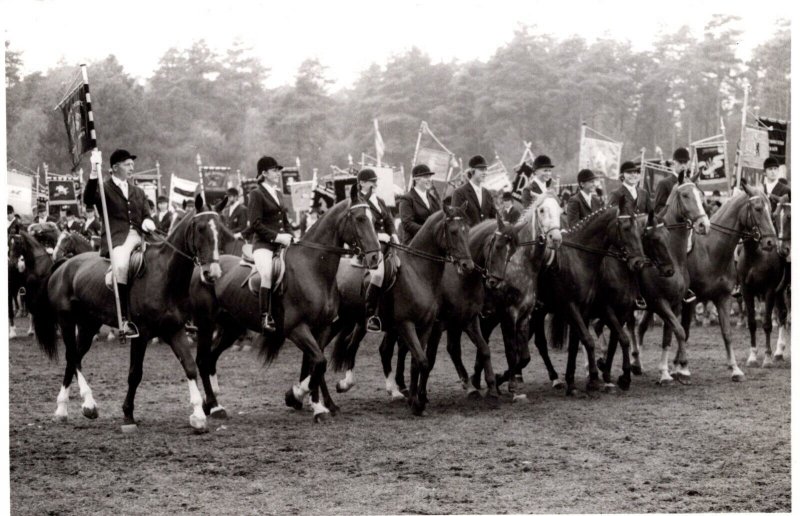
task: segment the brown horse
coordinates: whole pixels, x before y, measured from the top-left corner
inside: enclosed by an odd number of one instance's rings
[[[145,253],[145,268],[142,276],[130,282],[130,316],[139,329],[140,336],[131,340],[127,393],[123,406],[124,420],[127,425],[134,425],[134,398],[142,376],[142,366],[148,341],[155,336],[168,343],[183,367],[187,380],[193,412],[189,424],[198,431],[206,431],[206,418],[202,408],[202,399],[196,382],[197,368],[188,348],[183,328],[188,316],[188,288],[195,263],[199,263],[204,281],[211,282],[219,276],[217,223],[218,215],[212,211],[203,211],[203,200],[198,196],[195,201],[195,209],[181,221],[167,240],[147,246]],[[52,359],[57,356],[56,323],[60,327],[66,350],[66,366],[63,382],[57,400],[56,420],[66,420],[70,384],[76,374],[83,400],[83,415],[89,418],[97,418],[97,409],[90,387],[81,371],[81,361],[102,324],[117,326],[117,317],[113,292],[104,284],[109,261],[93,252],[76,255],[62,264],[47,278],[47,285],[32,308],[37,339],[44,352]]]
[[[427,401],[427,382],[430,371],[429,361],[421,343],[428,343],[434,325],[442,288],[441,282],[446,262],[451,261],[460,270],[468,273],[474,269],[474,263],[469,252],[468,231],[463,208],[444,206],[442,210],[430,216],[407,246],[392,244],[397,247],[402,265],[398,271],[395,283],[382,297],[380,310],[384,318],[410,349],[412,357],[411,384],[409,394],[409,403],[415,415],[422,415]],[[334,355],[341,364],[348,361],[351,368],[359,344],[365,333],[363,318],[357,318],[354,328],[342,327],[334,337]]]
[[[598,365],[603,374],[603,380],[608,386],[611,381],[611,370],[617,343],[621,343],[623,354],[622,374],[616,382],[622,390],[627,390],[631,384],[630,340],[622,327],[625,322],[632,319],[640,289],[639,285],[647,281],[646,275],[653,275],[662,278],[671,278],[675,271],[668,247],[669,241],[669,232],[662,221],[658,224],[652,211],[647,215],[637,216],[637,224],[642,224],[642,247],[645,255],[654,267],[646,267],[639,271],[638,277],[630,272],[623,262],[615,257],[604,257],[601,264],[599,283],[599,292],[603,293],[597,296],[591,311],[591,316],[601,318],[601,324],[594,327],[599,337],[603,324],[609,325],[610,333],[605,360],[598,359]]]
[[[12,296],[15,296],[22,288],[24,293],[23,297],[26,308],[30,311],[32,301],[36,299],[44,285],[44,281],[49,274],[53,263],[51,256],[47,251],[46,246],[31,234],[23,231],[9,236],[9,310],[10,338],[16,337],[16,333],[14,324],[13,301]],[[31,317],[28,335],[33,335],[33,325]],[[49,244],[51,238],[58,238],[54,232],[45,240]]]
[[[783,277],[777,289],[777,290],[785,299],[788,307],[790,307],[791,296],[790,292],[791,278],[791,207],[790,194],[786,194],[781,199],[777,207],[777,218],[779,241],[778,254],[784,258],[784,264]],[[784,334],[783,328],[779,328],[779,335],[774,356],[775,360],[783,360],[784,350],[789,336]],[[784,336],[788,338],[780,338]]]
[[[270,335],[258,337],[268,363],[275,358],[287,337],[304,352],[304,360],[310,360],[311,366],[307,376],[286,393],[286,404],[296,407],[311,391],[315,421],[326,419],[330,412],[319,400],[316,390],[328,365],[319,342],[326,342],[339,306],[339,296],[335,281],[340,255],[365,253],[367,267],[377,266],[379,246],[367,205],[361,201],[354,191],[349,199],[339,202],[305,233],[302,239],[288,248],[285,257],[286,270],[282,284],[282,302],[276,302],[273,308],[278,330]],[[191,279],[191,291],[193,320],[198,329],[197,361],[206,396],[205,408],[213,417],[226,417],[226,411],[217,401],[218,386],[216,367],[218,356],[248,330],[261,331],[258,297],[246,286],[252,272],[250,266],[242,266],[240,257],[223,255],[220,261],[222,276],[212,286],[204,285],[198,270]],[[218,334],[216,346],[212,349],[212,336],[215,330]],[[342,248],[346,242],[354,249]]]
[[[72,256],[86,252],[91,252],[93,249],[91,241],[76,231],[64,231],[59,236],[53,251],[53,261],[57,262],[63,259],[71,258]]]
[[[788,255],[785,238],[787,234],[786,214],[790,208],[788,196],[784,196],[776,208],[776,218],[778,222],[780,243],[778,249],[764,250],[756,239],[746,239],[743,244],[741,254],[736,264],[737,275],[747,315],[747,322],[750,335],[751,349],[746,365],[753,366],[758,364],[756,334],[756,315],[755,298],[761,299],[764,304],[762,320],[765,337],[765,353],[761,367],[770,367],[773,363],[773,358],[770,339],[772,328],[772,313],[776,307],[779,325],[778,343],[776,347],[775,358],[782,359],[788,327],[787,323],[788,315],[787,302],[783,281]]]
[[[686,334],[679,319],[690,280],[687,257],[689,240],[693,230],[700,234],[707,234],[709,230],[709,219],[703,207],[702,194],[696,184],[690,181],[684,181],[682,172],[677,183],[668,197],[662,216],[669,233],[669,253],[677,273],[671,277],[665,277],[655,274],[650,270],[643,271],[640,280],[641,293],[647,302],[649,312],[645,319],[655,313],[664,321],[662,337],[659,383],[671,382],[673,378],[668,365],[668,351],[673,334],[678,344],[674,361],[674,372],[682,382],[689,383],[690,372],[685,352]],[[643,322],[636,333],[633,327],[636,323],[629,317],[629,326],[633,342],[633,359],[631,371],[638,376],[642,373],[640,357],[640,346],[647,328],[647,323]]]
[[[597,296],[604,296],[598,289],[599,271],[603,257],[612,256],[625,262],[630,271],[637,272],[647,264],[642,247],[641,234],[623,196],[619,206],[611,206],[595,212],[564,233],[562,244],[558,251],[555,264],[545,269],[539,278],[537,293],[544,306],[534,312],[531,318],[531,331],[538,341],[537,348],[547,351],[544,322],[546,312],[554,312],[552,339],[559,344],[566,332],[565,324],[567,320],[571,323],[567,367],[565,378],[567,395],[574,394],[574,376],[579,340],[583,343],[589,363],[590,376],[586,389],[598,389],[601,385],[594,355],[595,341],[587,327],[589,314]]]
[[[504,282],[509,260],[516,250],[518,240],[514,227],[503,224],[502,219],[498,216],[496,221],[485,221],[471,228],[469,234],[469,250],[476,268],[471,272],[459,274],[457,267],[450,263],[446,263],[441,282],[442,286],[437,318],[426,346],[426,354],[431,370],[435,362],[436,354],[442,333],[446,328],[448,335],[448,351],[453,359],[460,377],[465,386],[469,385],[468,378],[460,358],[461,349],[460,345],[461,333],[465,330],[475,345],[487,369],[487,380],[494,387],[495,379],[492,370],[489,347],[480,330],[479,316],[484,302],[485,290],[496,288]],[[380,346],[380,351],[386,377],[387,392],[395,398],[403,398],[391,374],[391,361],[398,333],[391,327],[385,335]],[[345,378],[336,383],[337,392],[346,392],[355,385],[353,369],[355,360],[354,349],[349,349],[350,357],[335,357],[334,364],[347,369]],[[409,348],[402,342],[398,352],[398,363],[404,362]],[[497,390],[490,388],[488,395],[493,397]]]

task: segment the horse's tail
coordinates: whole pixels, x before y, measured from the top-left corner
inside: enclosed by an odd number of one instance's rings
[[[568,335],[568,324],[567,319],[563,314],[556,310],[551,319],[551,336],[550,341],[552,349],[564,349],[564,344]]]
[[[286,339],[282,332],[275,332],[272,334],[258,334],[255,343],[260,349],[259,353],[263,357],[265,366],[272,363],[279,353]]]
[[[334,371],[341,371],[349,367],[349,364],[351,352],[350,345],[353,341],[354,334],[357,329],[354,325],[346,336],[343,332],[346,329],[341,327],[339,333],[335,336],[335,340],[331,357],[331,366]]]
[[[41,350],[52,360],[57,359],[58,350],[56,336],[56,312],[49,298],[48,289],[48,284],[52,274],[52,269],[41,281],[40,286],[33,299],[29,300],[29,310],[31,314],[35,336]]]

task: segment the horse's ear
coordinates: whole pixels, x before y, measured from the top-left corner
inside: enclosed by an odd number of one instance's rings
[[[741,177],[740,182],[740,187],[744,190],[747,185],[747,180],[743,177]]]
[[[678,175],[678,184],[683,184],[685,179],[685,172],[682,170],[681,170]]]
[[[201,194],[197,194],[195,198],[195,211],[199,214],[202,210],[204,205],[202,196]]]
[[[651,227],[656,225],[655,221],[655,217],[654,210],[650,209],[648,213],[647,223],[648,224],[646,225]]]
[[[213,206],[213,210],[216,212],[221,213],[227,205],[228,201],[228,196],[226,195],[218,202]]]
[[[358,203],[358,190],[357,183],[353,183],[351,186],[350,191],[350,195],[351,203],[354,204]]]

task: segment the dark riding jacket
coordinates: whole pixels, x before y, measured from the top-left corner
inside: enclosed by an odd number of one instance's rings
[[[112,248],[124,244],[131,227],[141,235],[143,221],[151,216],[146,196],[142,189],[128,182],[128,199],[114,182],[110,176],[103,183],[111,233]],[[89,209],[96,206],[98,214],[102,217],[103,213],[99,190],[99,179],[89,179],[84,190],[84,202]],[[107,257],[109,252],[105,233],[106,229],[104,223],[101,228],[101,245],[100,254]]]
[[[628,206],[635,206],[634,212],[647,214],[653,206],[651,199],[647,192],[643,189],[636,187],[637,197],[635,202],[629,190],[622,184],[618,189],[610,193],[609,198],[609,205],[619,205],[620,199],[625,196],[627,199]]]
[[[603,204],[602,200],[594,195],[590,196],[591,206],[587,203],[580,191],[578,191],[570,197],[566,206],[567,226],[570,228],[593,212],[602,208]]]
[[[479,222],[496,217],[496,210],[492,196],[486,189],[481,189],[482,200],[479,205],[476,192],[471,184],[468,182],[458,188],[453,192],[451,205],[454,207],[461,207],[466,201],[466,219],[469,227],[476,226]]]
[[[402,237],[401,241],[404,245],[411,241],[424,223],[432,214],[441,209],[439,198],[429,192],[425,192],[430,209],[426,206],[423,200],[414,188],[411,191],[397,199],[402,229]]]
[[[277,250],[280,246],[274,240],[279,233],[290,233],[291,229],[282,194],[278,188],[275,189],[279,202],[275,201],[271,194],[266,191],[264,187],[260,184],[250,192],[248,198],[248,218],[252,232],[252,238],[253,250],[264,249]]]

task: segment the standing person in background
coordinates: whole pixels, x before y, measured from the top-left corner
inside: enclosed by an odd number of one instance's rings
[[[402,229],[402,244],[408,244],[413,238],[430,215],[441,209],[441,203],[436,192],[432,187],[432,178],[434,174],[426,164],[418,164],[412,170],[414,185],[410,191],[397,199]]]
[[[13,206],[9,204],[7,207],[8,212],[7,217],[7,235],[17,234],[22,231],[24,233],[25,229],[20,221],[17,217],[14,210]]]
[[[72,231],[81,232],[82,226],[78,220],[76,219],[75,208],[69,206],[66,211],[66,218],[64,224],[64,230],[72,232]]]
[[[454,190],[452,197],[452,207],[459,207],[465,205],[467,225],[471,227],[486,219],[495,218],[496,210],[493,197],[482,185],[484,176],[488,166],[483,156],[477,155],[470,158],[466,174],[468,179],[467,183]]]
[[[244,204],[242,196],[237,188],[229,188],[227,192],[228,200],[223,216],[223,220],[234,235],[238,239],[244,238],[244,233],[248,227],[248,221],[247,206]]]
[[[788,185],[781,181],[778,176],[779,172],[779,163],[774,157],[768,157],[764,162],[764,168],[765,174],[763,182],[763,189],[769,198],[771,206],[771,211],[774,213],[782,196],[790,193],[790,189]]]

